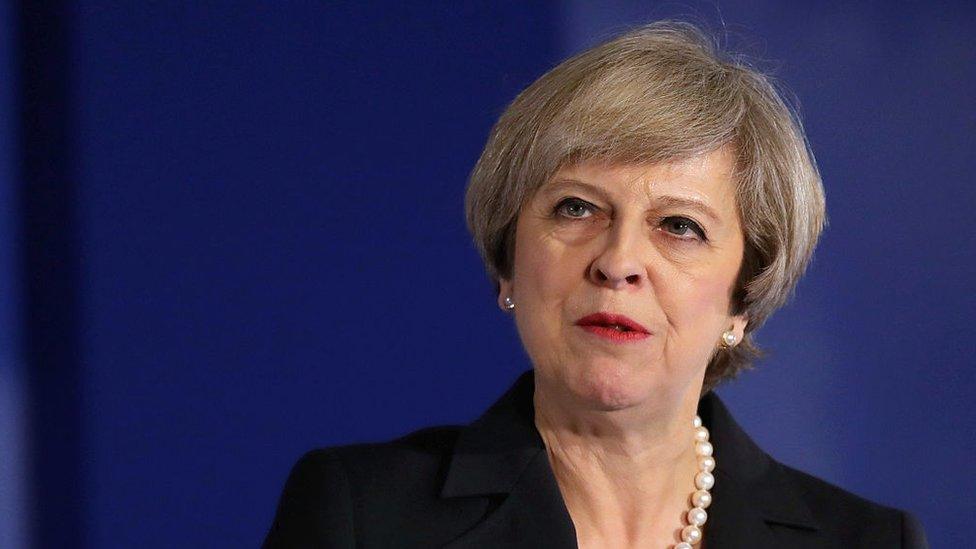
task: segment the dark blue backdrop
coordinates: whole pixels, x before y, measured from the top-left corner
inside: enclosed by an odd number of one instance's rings
[[[976,524],[975,483],[967,473],[974,450],[972,357],[976,234],[969,216],[976,202],[972,99],[976,90],[976,9],[966,4],[721,2],[484,3],[480,6],[255,2],[194,3],[24,2],[2,14],[3,48],[2,142],[0,204],[0,306],[0,456],[0,477],[0,545],[20,546],[27,531],[38,547],[254,547],[266,532],[287,470],[311,447],[388,438],[425,425],[469,422],[528,367],[510,320],[499,310],[462,222],[464,183],[493,122],[518,91],[564,57],[629,25],[667,16],[691,16],[761,58],[796,94],[826,185],[830,225],[796,299],[759,333],[772,355],[738,382],[718,390],[747,429],[774,456],[872,499],[914,511],[924,523],[934,547],[965,544]]]
[[[16,40],[10,31],[15,28],[13,5],[0,1],[0,100],[0,547],[19,548],[25,543],[26,525],[26,438],[26,405],[25,370],[21,350],[21,323],[18,317],[20,296],[18,247],[20,218],[17,195],[17,121],[15,99],[18,90],[16,74]]]

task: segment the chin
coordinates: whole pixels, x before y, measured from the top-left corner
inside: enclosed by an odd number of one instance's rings
[[[578,372],[573,381],[571,388],[578,398],[589,404],[594,409],[605,411],[611,411],[625,409],[639,404],[646,401],[653,391],[653,381],[647,378],[647,372],[637,372],[631,367],[617,362],[612,364],[592,364],[585,367]]]

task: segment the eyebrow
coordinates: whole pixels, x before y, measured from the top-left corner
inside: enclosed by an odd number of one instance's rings
[[[654,201],[659,204],[666,207],[684,207],[696,210],[708,217],[716,223],[721,224],[721,220],[715,210],[702,201],[697,199],[672,195],[663,195],[654,197]],[[545,193],[552,193],[567,187],[579,187],[587,190],[597,195],[602,199],[609,202],[611,197],[603,188],[581,181],[574,179],[569,178],[565,179],[557,179],[552,181],[542,188]]]

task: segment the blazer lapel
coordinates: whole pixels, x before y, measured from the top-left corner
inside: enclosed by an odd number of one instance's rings
[[[446,546],[450,548],[481,548],[488,547],[511,548],[577,548],[575,528],[564,504],[544,451],[540,451],[535,454],[510,492],[496,509],[483,521],[454,541]]]
[[[751,502],[751,496],[746,488],[738,484],[734,478],[727,475],[716,473],[716,485],[712,491],[714,503],[708,510],[709,516],[705,526],[704,549],[777,548],[783,546],[774,536],[759,510]]]
[[[576,532],[550,466],[544,444],[535,428],[533,403],[534,379],[529,370],[521,376],[509,391],[480,418],[461,433],[440,496],[445,497],[495,496],[503,499],[484,519],[447,546],[451,548],[479,547],[524,548],[569,548],[576,547]]]

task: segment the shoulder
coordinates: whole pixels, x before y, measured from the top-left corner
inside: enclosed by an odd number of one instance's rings
[[[928,548],[921,522],[909,512],[874,502],[820,478],[775,461],[784,476],[792,482],[801,498],[805,501],[816,521],[829,537],[845,540],[851,546],[875,546],[917,548]]]
[[[451,455],[462,426],[445,425],[429,427],[418,430],[389,441],[346,445],[316,450],[309,454],[331,455],[350,465],[355,470],[380,466],[397,470],[404,467],[404,463],[413,464],[420,462],[437,462]]]
[[[325,490],[331,485],[344,485],[345,489],[355,493],[360,500],[375,490],[382,491],[387,498],[394,491],[409,491],[410,487],[419,488],[419,485],[433,485],[439,471],[450,457],[461,428],[456,426],[437,426],[425,428],[386,442],[363,443],[323,448],[310,451],[300,458],[293,468],[291,475],[310,482],[316,489]]]
[[[457,426],[438,426],[425,428],[386,442],[362,443],[318,449],[305,454],[294,468],[325,470],[342,477],[361,503],[373,494],[381,494],[386,500],[399,494],[415,497],[433,491],[446,464],[450,459],[461,428]]]
[[[438,536],[450,537],[451,531],[440,532],[434,520],[442,515],[463,513],[464,509],[448,509],[440,500],[440,491],[461,427],[455,426],[437,426],[419,430],[388,442],[368,443],[329,447],[313,450],[301,457],[291,470],[264,547],[320,546],[343,547],[374,543],[383,544],[382,536],[396,532],[406,546],[422,546],[428,541],[435,544],[443,540]],[[417,529],[417,524],[430,524],[423,532]]]

